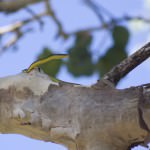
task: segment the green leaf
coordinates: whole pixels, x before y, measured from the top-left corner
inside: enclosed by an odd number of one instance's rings
[[[114,41],[114,45],[117,45],[123,48],[125,48],[126,45],[128,41],[130,34],[129,36],[129,32],[128,29],[122,26],[116,26],[113,28],[112,35]]]
[[[69,51],[69,61],[67,63],[67,67],[69,72],[73,74],[75,76],[79,76],[83,75],[90,76],[92,74],[93,74],[95,67],[94,69],[94,65],[92,61],[92,57],[90,52],[89,51],[89,47],[91,43],[92,39],[92,37],[89,33],[85,32],[80,32],[76,34],[76,38],[75,42],[74,47],[70,48]]]
[[[75,47],[79,47],[77,48],[81,49],[81,47],[88,48],[90,45],[92,41],[92,36],[87,32],[79,32],[76,34]]]
[[[112,69],[112,67],[118,64],[124,59],[127,57],[127,53],[126,53],[125,49],[121,49],[119,48],[121,47],[116,45],[108,49],[107,53],[102,57],[100,57],[97,63],[97,68],[99,72],[100,76],[102,76],[106,73],[111,69]]]

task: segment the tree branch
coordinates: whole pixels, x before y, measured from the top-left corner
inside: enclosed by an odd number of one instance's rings
[[[101,86],[101,90],[96,90],[93,86],[89,87],[78,86],[60,81],[59,83],[52,82],[47,75],[35,69],[28,74],[26,73],[21,73],[17,75],[3,78],[0,78],[0,133],[13,133],[22,134],[33,138],[47,141],[51,141],[65,145],[70,150],[93,150],[97,149],[108,150],[126,150],[128,146],[143,140],[147,133],[142,129],[140,128],[138,120],[138,113],[137,109],[140,96],[139,87],[134,87],[122,90],[113,89],[108,87]],[[144,93],[143,93],[147,101],[150,97],[150,89],[145,89]],[[144,114],[144,119],[149,126],[149,111],[148,110],[146,115]]]
[[[6,50],[8,48],[16,44],[16,42],[20,39],[23,34],[20,30],[16,30],[15,33],[15,35],[10,38],[12,39],[8,40],[9,41],[5,43],[0,50],[0,54]]]
[[[0,0],[0,11],[3,11],[9,13],[16,11],[24,7],[25,7],[30,4],[37,3],[41,1],[44,1],[42,0]]]
[[[90,0],[84,0],[87,5],[94,11],[92,12],[96,12],[95,13],[103,25],[104,23],[105,25],[105,21],[101,11],[100,12],[100,8],[95,4],[93,4],[95,3]]]
[[[39,19],[44,16],[49,15],[53,18],[56,23],[58,27],[58,32],[57,36],[60,35],[64,36],[62,37],[67,37],[74,34],[78,34],[76,33],[81,31],[69,32],[71,33],[65,33],[62,28],[61,24],[57,19],[55,16],[53,11],[52,11],[50,6],[47,5],[50,5],[47,0],[46,6],[48,10],[47,11],[36,15],[31,18],[27,19],[23,21],[19,21],[13,24],[8,25],[3,27],[0,27],[0,35],[7,34],[5,33],[12,32],[17,32],[15,31],[19,29],[23,26],[26,25],[26,24]],[[150,23],[150,20],[145,18],[139,17],[140,16],[134,17],[125,16],[122,18],[118,18],[112,21],[106,22],[108,23],[103,24],[100,26],[84,29],[80,30],[83,31],[92,32],[98,30],[109,29],[114,24],[116,24],[122,21],[139,20],[143,21],[147,23]],[[16,39],[15,42],[10,42],[12,43],[16,43],[17,41]],[[3,46],[6,47],[8,48],[8,46]],[[40,24],[41,26],[41,21]],[[11,44],[6,44],[9,45]],[[8,43],[10,43],[9,41]]]
[[[122,78],[126,75],[132,70],[148,58],[150,57],[150,43],[147,43],[147,44],[138,50],[133,54],[124,60],[119,64],[112,68],[109,72],[104,75],[103,79],[104,79],[108,80],[114,84],[115,84]]]
[[[15,23],[2,27],[0,27],[0,35],[2,35],[9,32],[13,32],[17,29],[18,29],[27,24],[33,21],[37,20],[37,19],[47,15],[47,14],[48,13],[44,12],[39,14],[35,16],[34,16],[31,18],[21,21],[19,21]]]
[[[44,22],[40,19],[42,18],[38,16],[33,12],[35,11],[31,11],[33,10],[28,7],[24,8],[26,9],[26,11],[30,13],[33,17],[33,18],[37,17],[37,20],[39,23],[40,28],[43,29]]]
[[[112,20],[105,22],[106,23],[99,26],[91,27],[84,29],[68,33],[66,34],[71,35],[72,35],[82,31],[84,32],[88,32],[99,31],[105,29],[109,29],[113,26],[118,24],[122,22],[128,21],[132,21],[137,20],[141,21],[145,23],[150,23],[150,19],[141,17],[139,16],[132,16],[134,17],[128,16],[124,16],[120,18],[113,18]]]
[[[57,20],[57,18],[54,11],[53,10],[50,3],[49,4],[49,0],[45,0],[45,3],[47,15],[49,15],[51,18],[52,16],[52,18],[56,24],[58,28],[58,31],[56,35],[56,39],[58,36],[63,36],[65,39],[67,35],[66,34],[63,30],[63,28],[61,22],[60,22],[58,18]]]
[[[0,27],[0,35],[3,35],[7,33],[12,32],[15,34],[9,41],[4,44],[3,45],[1,49],[0,53],[4,52],[5,50],[11,46],[13,46],[24,34],[30,31],[32,30],[30,30],[23,32],[22,33],[21,28],[27,24],[40,18],[47,15],[46,12],[42,12],[44,13],[41,13],[32,17],[32,18],[27,19],[23,21],[19,21],[13,24],[8,25],[3,27]]]

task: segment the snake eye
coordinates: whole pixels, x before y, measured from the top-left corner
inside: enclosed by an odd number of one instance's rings
[[[41,72],[41,68],[39,67],[38,66],[38,71]]]

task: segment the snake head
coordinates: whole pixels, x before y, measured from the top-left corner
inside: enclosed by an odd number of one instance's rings
[[[37,71],[42,72],[41,68],[40,67],[36,67],[31,70],[27,69],[22,70],[23,73],[28,73],[32,71],[34,69],[39,70]]]
[[[28,69],[23,69],[25,70],[22,70],[23,73],[28,73]]]

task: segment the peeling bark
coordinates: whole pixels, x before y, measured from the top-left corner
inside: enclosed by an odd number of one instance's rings
[[[69,150],[121,150],[126,150],[130,144],[140,141],[143,141],[147,133],[139,126],[138,114],[139,90],[138,88],[134,87],[122,90],[118,90],[108,85],[105,86],[105,82],[98,87],[100,88],[94,87],[96,86],[87,87],[61,82],[57,84],[53,82],[43,73],[34,70],[30,73],[21,73],[17,75],[3,78],[0,79],[0,133],[15,133],[22,134],[29,137],[46,141],[50,141],[62,144],[69,148]],[[150,125],[149,114],[149,109],[143,107],[144,113],[144,118],[148,126]],[[148,100],[149,96],[149,91],[147,88],[144,92]]]
[[[52,82],[46,74],[39,72],[35,69],[30,73],[21,73],[17,75],[3,78],[0,79],[0,133],[13,133],[22,134],[29,137],[46,141],[50,141],[65,145],[70,150],[125,150],[129,149],[129,146],[138,143],[142,143],[147,144],[150,140],[149,130],[150,126],[150,121],[149,117],[150,113],[150,101],[149,103],[150,95],[150,86],[132,87],[127,89],[119,90],[113,86],[123,77],[138,65],[140,64],[150,56],[150,43],[148,43],[138,51],[126,59],[107,73],[102,80],[98,81],[97,84],[87,87],[68,83],[60,81],[59,83]],[[10,13],[25,7],[30,4],[36,3],[43,0],[0,0],[0,11]],[[59,28],[61,27],[60,21],[58,21],[50,7],[47,7],[47,13],[53,17]],[[22,23],[4,29],[2,34],[15,30],[22,26]]]

